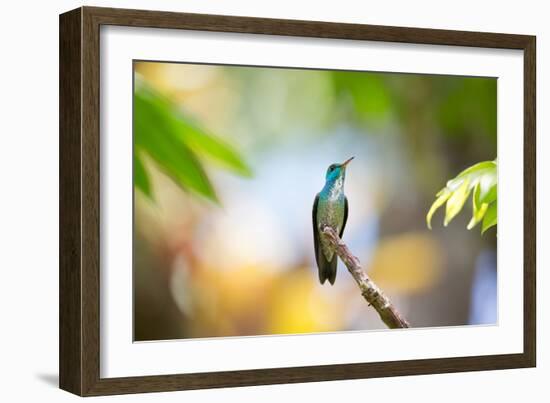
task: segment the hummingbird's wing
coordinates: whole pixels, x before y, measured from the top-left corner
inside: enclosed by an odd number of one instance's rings
[[[340,238],[342,238],[344,230],[345,227],[347,222],[348,216],[348,200],[346,196],[344,196],[345,203],[344,210],[344,216],[342,226],[339,235]]]
[[[319,269],[319,273],[321,272],[319,264],[319,257],[320,245],[319,232],[317,222],[317,210],[319,199],[319,194],[317,194],[314,201],[312,212],[313,229],[314,241],[314,249],[316,261],[317,265]],[[320,279],[322,283],[324,281]]]
[[[317,223],[317,210],[319,198],[319,194],[318,193],[313,203],[312,215],[314,242],[315,256],[318,269],[318,273],[319,279],[322,284],[328,279],[331,284],[334,284],[335,278],[336,277],[337,261],[336,255],[335,253],[331,261],[328,261],[325,256],[321,249],[320,242],[320,236]]]

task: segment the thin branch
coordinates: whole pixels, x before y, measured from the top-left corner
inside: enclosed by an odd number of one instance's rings
[[[409,328],[410,326],[406,319],[402,316],[381,289],[373,282],[362,268],[359,259],[352,254],[334,230],[330,226],[325,226],[322,230],[322,235],[329,241],[335,252],[344,263],[357,283],[365,300],[376,310],[385,324],[390,328]]]

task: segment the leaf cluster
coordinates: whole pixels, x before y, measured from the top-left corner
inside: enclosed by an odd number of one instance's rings
[[[214,187],[203,166],[203,159],[208,159],[225,169],[241,176],[250,177],[252,172],[242,156],[230,145],[207,131],[197,122],[185,115],[183,111],[177,109],[176,105],[137,78],[134,94],[134,183],[137,188],[153,200],[153,191],[149,174],[143,161],[146,154],[181,188],[202,196],[212,201],[218,201]]]
[[[478,163],[464,170],[453,179],[449,180],[444,188],[439,191],[436,195],[436,199],[432,205],[426,217],[428,227],[431,229],[431,220],[434,212],[446,203],[444,226],[447,226],[451,221],[462,209],[470,194],[472,194],[472,217],[467,227],[471,229],[481,222],[481,232],[483,233],[493,226],[497,225],[497,160],[493,161],[487,161]]]

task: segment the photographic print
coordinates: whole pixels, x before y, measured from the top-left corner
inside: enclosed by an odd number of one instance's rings
[[[134,242],[133,249],[134,341],[295,334],[435,327],[497,325],[497,78],[201,64],[134,60],[133,129],[134,177]]]

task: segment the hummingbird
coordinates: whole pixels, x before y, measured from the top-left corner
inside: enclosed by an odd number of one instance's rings
[[[341,239],[348,217],[348,200],[344,193],[344,185],[346,170],[346,166],[355,158],[352,157],[340,164],[331,164],[327,169],[324,188],[315,196],[312,213],[315,255],[318,268],[319,279],[322,285],[328,279],[331,284],[334,284],[337,270],[337,256],[324,238],[320,236],[320,231],[326,226],[331,226],[338,234]]]

